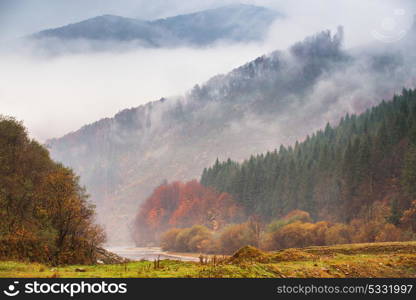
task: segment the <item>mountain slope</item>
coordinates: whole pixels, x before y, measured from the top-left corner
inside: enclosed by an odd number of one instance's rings
[[[145,21],[117,16],[109,15],[100,16],[77,23],[57,28],[45,30],[34,34],[30,37],[36,39],[55,38],[63,41],[80,40],[124,42],[133,41],[145,46],[154,47],[189,45],[201,46],[208,45],[221,40],[238,42],[259,40],[263,38],[273,21],[281,15],[266,8],[248,5],[232,5],[203,11],[191,14],[182,15],[151,21]]]
[[[77,23],[64,26],[58,28],[45,30],[35,34],[31,37],[40,38],[52,37],[62,39],[80,39],[103,40],[115,40],[122,41],[140,39],[149,43],[152,41],[152,36],[159,34],[157,29],[144,21],[112,15],[103,15]]]
[[[134,108],[121,111],[112,118],[108,118],[86,126],[61,138],[48,141],[52,156],[75,169],[88,189],[97,206],[101,221],[105,223],[110,237],[127,238],[120,232],[128,232],[123,225],[130,221],[139,203],[145,199],[155,187],[165,180],[186,180],[198,177],[204,168],[212,164],[215,158],[241,160],[254,153],[264,152],[281,144],[291,143],[304,137],[313,130],[323,127],[328,122],[334,122],[347,112],[360,112],[406,85],[413,85],[414,61],[409,59],[401,49],[361,55],[349,53],[341,48],[343,33],[341,27],[335,36],[326,31],[296,44],[285,52],[275,52],[261,57],[224,75],[219,75],[193,89],[183,96],[166,98]]]
[[[204,170],[200,182],[221,192],[230,193],[246,210],[247,215],[260,214],[265,220],[281,217],[291,211],[297,209],[308,211],[315,219],[348,222],[355,218],[364,218],[372,213],[374,202],[383,201],[391,210],[391,223],[398,224],[403,211],[409,208],[416,195],[414,184],[416,169],[416,90],[404,90],[403,95],[394,97],[392,101],[384,102],[360,115],[346,115],[336,127],[327,126],[293,147],[282,147],[278,150],[251,157],[241,164],[229,160],[222,163],[217,162],[214,166]]]

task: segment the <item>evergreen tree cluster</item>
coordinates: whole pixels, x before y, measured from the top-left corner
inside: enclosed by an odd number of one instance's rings
[[[411,202],[416,196],[416,90],[404,89],[401,96],[396,96],[389,102],[384,101],[380,104],[359,115],[345,115],[337,126],[333,127],[329,124],[323,129],[290,147],[281,146],[279,150],[251,157],[242,163],[238,163],[229,159],[223,162],[217,160],[213,166],[204,170],[200,180],[203,185],[213,187],[219,191],[230,193],[245,209],[248,215],[257,214],[267,219],[277,218],[294,209],[300,209],[309,212],[313,218],[348,222],[356,217],[365,218],[375,201],[387,201],[391,208],[390,222],[396,223],[402,211],[409,208]]]

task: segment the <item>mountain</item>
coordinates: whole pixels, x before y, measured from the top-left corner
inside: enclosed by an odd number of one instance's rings
[[[138,205],[161,183],[167,180],[185,180],[197,178],[205,168],[217,159],[231,158],[237,161],[242,160],[254,153],[262,153],[274,148],[278,145],[291,143],[324,126],[328,122],[336,122],[346,113],[360,112],[388,97],[404,86],[414,86],[415,61],[406,49],[390,47],[386,50],[374,49],[352,53],[342,48],[343,29],[339,28],[335,35],[325,31],[297,43],[286,51],[276,51],[258,58],[223,75],[216,76],[181,96],[164,98],[138,107],[121,111],[112,118],[103,119],[64,136],[47,142],[53,158],[75,169],[97,205],[100,221],[105,223],[111,242],[124,242],[128,239],[126,227],[133,218]]]
[[[188,45],[203,46],[220,41],[246,42],[263,39],[273,21],[281,15],[274,11],[261,7],[238,4],[212,9],[199,12],[150,21],[146,21],[118,16],[108,15],[100,16],[76,23],[57,28],[45,30],[31,35],[32,39],[40,40],[47,39],[57,39],[61,41],[85,40],[89,41],[118,42],[134,42],[143,46],[151,47],[180,46]]]

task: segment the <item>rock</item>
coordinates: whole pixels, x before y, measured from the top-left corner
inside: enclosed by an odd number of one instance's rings
[[[97,247],[96,250],[96,260],[97,264],[118,264],[130,262],[131,260],[128,259],[117,255],[118,254],[113,253],[102,248]]]

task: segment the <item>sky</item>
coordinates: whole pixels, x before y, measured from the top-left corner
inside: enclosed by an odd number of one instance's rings
[[[25,122],[31,136],[41,141],[62,135],[104,117],[110,117],[122,109],[132,107],[167,96],[179,94],[219,73],[224,73],[261,55],[276,49],[283,49],[307,36],[326,29],[334,30],[339,24],[345,27],[345,47],[351,48],[378,41],[390,43],[403,39],[416,11],[416,0],[300,0],[296,1],[282,0],[249,0],[245,1],[221,0],[163,0],[144,1],[139,0],[0,0],[0,47],[19,37],[41,30],[80,21],[97,15],[110,14],[143,19],[153,19],[187,13],[234,3],[243,3],[269,7],[285,14],[286,18],[278,20],[272,27],[266,40],[262,43],[238,45],[221,44],[205,49],[184,48],[167,50],[139,49],[122,53],[79,54],[48,58],[40,58],[30,54],[30,49],[25,54],[0,52],[0,114],[11,115]]]

